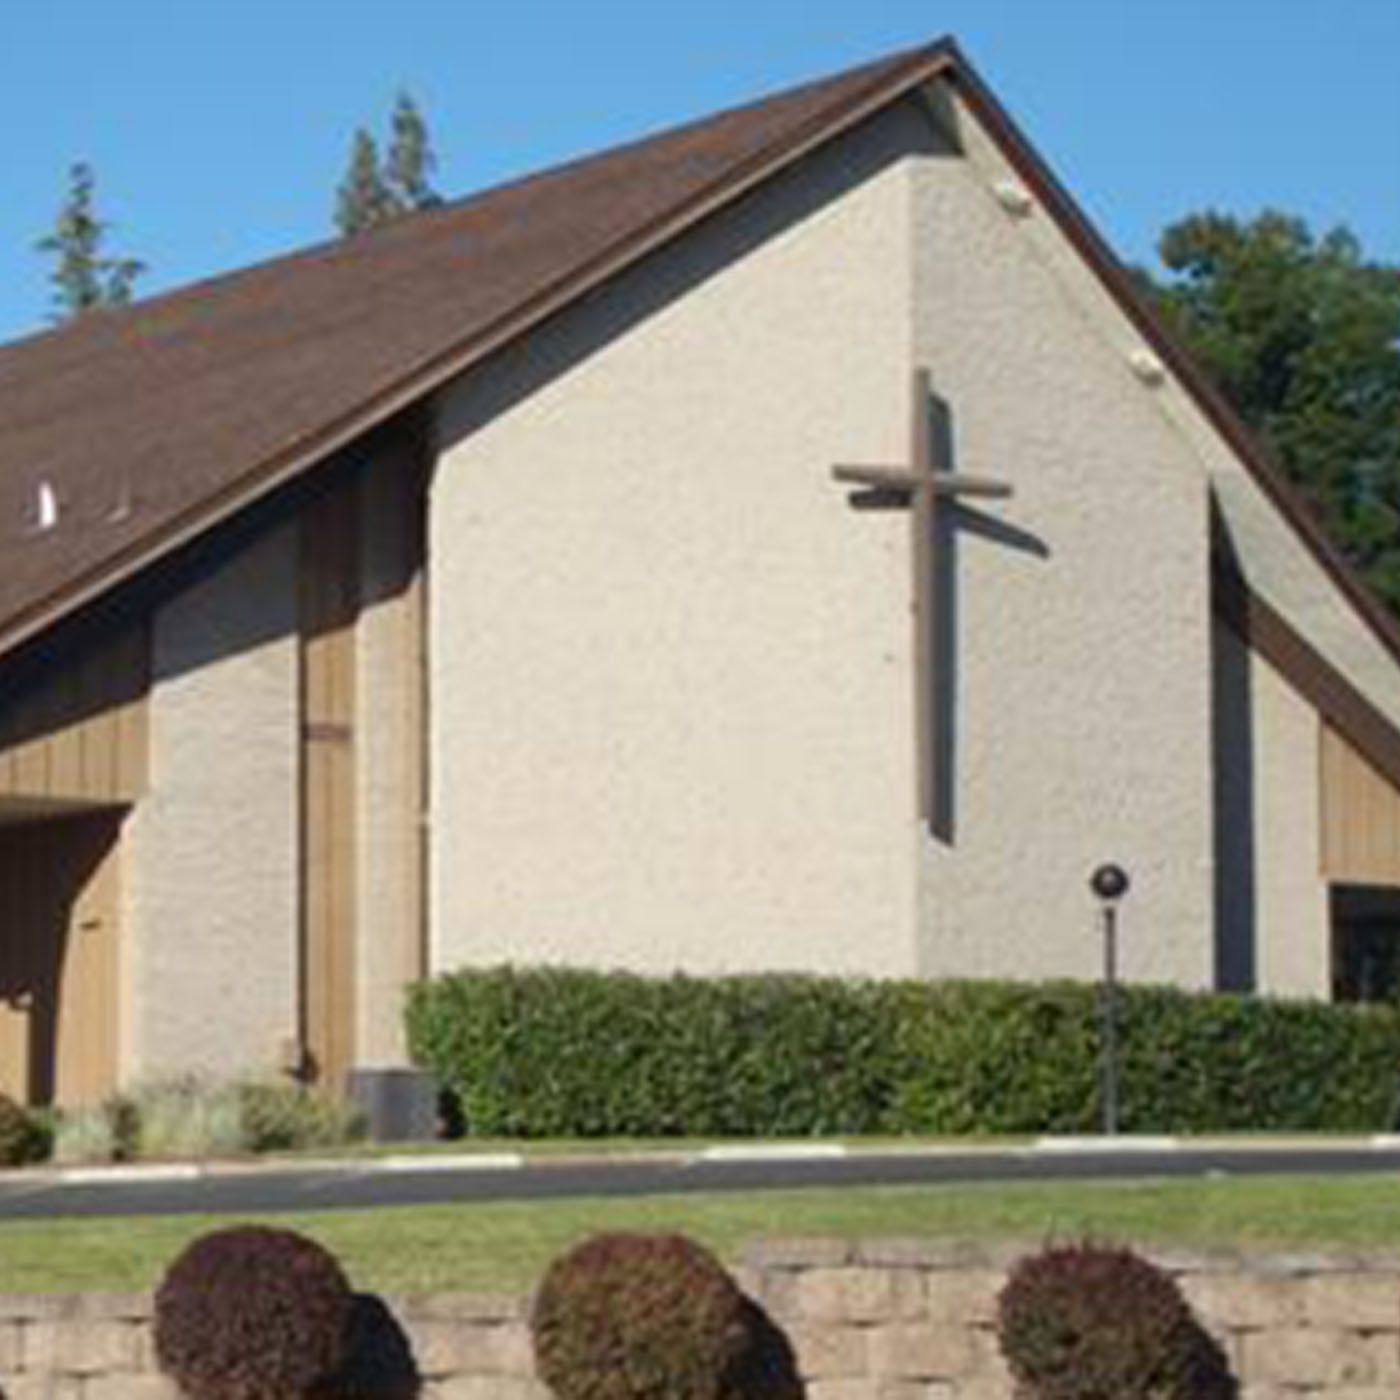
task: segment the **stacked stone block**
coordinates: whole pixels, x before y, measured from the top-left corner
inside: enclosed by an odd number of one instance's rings
[[[799,1360],[810,1400],[1012,1400],[1012,1389],[995,1337],[996,1298],[1015,1259],[1039,1245],[971,1247],[916,1240],[770,1241],[752,1250],[739,1280],[787,1333]],[[1400,1391],[1400,1254],[1393,1256],[1147,1252],[1177,1278],[1201,1320],[1226,1350],[1246,1400],[1392,1400]],[[151,1299],[146,1295],[91,1294],[70,1296],[0,1295],[0,1395],[5,1400],[175,1400],[176,1391],[157,1374],[151,1342]],[[422,1381],[422,1400],[549,1400],[534,1374],[528,1326],[528,1300],[464,1294],[392,1296],[384,1300],[406,1333]]]

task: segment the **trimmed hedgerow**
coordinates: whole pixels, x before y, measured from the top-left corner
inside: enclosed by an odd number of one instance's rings
[[[761,1132],[794,1134],[877,1131],[889,1101],[889,1024],[880,987],[793,976],[709,980],[680,977],[663,980],[561,969],[503,970],[450,975],[413,989],[408,1021],[414,1054],[454,1094],[468,1131],[475,1135],[662,1135]]]
[[[448,974],[413,988],[407,1017],[411,1052],[447,1089],[467,1133],[481,1137],[1089,1132],[1099,1124],[1098,995],[1093,984],[873,981],[787,975],[651,979],[621,973],[505,967]],[[1400,1031],[1394,1009],[1194,993],[1133,985],[1122,990],[1120,1120],[1126,1131],[1384,1130],[1395,1124]]]
[[[605,1233],[593,1236],[555,1260],[540,1283],[530,1325],[539,1375],[558,1400],[739,1400],[747,1394],[744,1378],[755,1342],[745,1298],[723,1267],[710,1253],[684,1236],[669,1234]]]
[[[1387,1129],[1395,1123],[1400,1027],[1394,1009],[1197,993],[1156,986],[1131,986],[1120,990],[1119,1033],[1121,1052],[1120,1125],[1127,1132],[1364,1131]],[[1063,982],[1040,984],[950,982],[906,986],[904,1006],[894,1019],[899,1061],[889,1123],[895,1130],[998,1133],[1094,1131],[1100,1125],[1099,996],[1094,985]]]
[[[239,1226],[208,1233],[191,1243],[171,1265],[156,1295],[154,1337],[159,1365],[191,1400],[268,1400],[303,1396],[336,1375],[346,1360],[352,1305],[351,1290],[334,1256],[313,1241],[292,1231],[258,1226]]]
[[[1050,1248],[1021,1260],[1013,1270],[998,1300],[998,1339],[1020,1393],[1030,1400],[1204,1400],[1231,1395],[1233,1388],[1222,1352],[1200,1325],[1175,1282],[1159,1268],[1127,1249],[1084,1244]]]

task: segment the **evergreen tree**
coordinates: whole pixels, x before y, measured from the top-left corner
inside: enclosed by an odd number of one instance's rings
[[[387,185],[381,170],[377,145],[372,135],[363,128],[358,128],[353,139],[350,163],[338,190],[335,220],[341,234],[347,236],[358,234],[383,222],[400,212],[399,202]]]
[[[68,193],[52,231],[34,245],[38,252],[55,257],[58,262],[49,279],[53,283],[54,321],[64,321],[104,306],[124,305],[130,301],[134,282],[146,266],[137,259],[103,256],[102,247],[111,225],[100,219],[95,210],[95,175],[88,163],[77,162],[70,169]]]
[[[1301,219],[1269,211],[1249,222],[1211,212],[1192,216],[1167,228],[1158,247],[1168,277],[1148,282],[1162,309],[1246,422],[1256,430],[1318,511],[1334,539],[1391,607],[1400,613],[1400,269],[1365,259],[1356,238],[1343,227],[1316,238]]]
[[[392,116],[392,137],[384,169],[385,181],[398,199],[403,209],[414,210],[435,206],[441,203],[440,197],[431,186],[430,177],[437,166],[426,124],[411,96],[406,92],[400,92]]]
[[[399,94],[391,119],[391,135],[387,155],[381,163],[376,139],[362,127],[356,131],[349,166],[338,189],[335,222],[342,235],[355,235],[407,212],[435,206],[442,202],[429,180],[437,164],[425,121],[410,95],[405,92]]]

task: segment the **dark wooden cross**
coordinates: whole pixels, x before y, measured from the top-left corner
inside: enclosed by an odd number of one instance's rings
[[[944,458],[944,443],[936,441],[931,422],[934,403],[928,370],[915,369],[912,390],[911,463],[908,467],[839,465],[832,472],[838,482],[897,494],[910,509],[913,589],[912,608],[917,758],[920,815],[925,822],[935,824],[936,812],[934,760],[939,724],[935,662],[936,573],[935,540],[941,503],[962,498],[1007,498],[1013,493],[1009,483],[953,472]]]

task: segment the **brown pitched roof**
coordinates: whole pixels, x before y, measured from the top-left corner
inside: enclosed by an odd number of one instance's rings
[[[1094,229],[952,42],[946,40],[390,225],[383,229],[199,284],[0,348],[0,656],[398,411],[791,162],[938,75],[952,83],[1128,317],[1163,358],[1393,657],[1400,661],[1400,628],[1353,571],[1205,375],[1160,323]],[[57,530],[26,531],[41,480],[54,485],[63,511]]]
[[[389,225],[372,233],[267,263],[0,348],[0,654],[10,649],[136,570],[320,459],[784,164],[927,79],[948,60],[945,45],[911,52]],[[32,526],[40,481],[52,483],[62,509],[58,528],[39,533]]]

